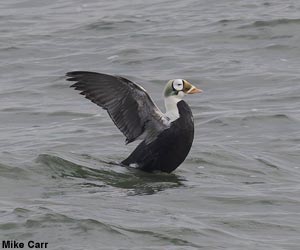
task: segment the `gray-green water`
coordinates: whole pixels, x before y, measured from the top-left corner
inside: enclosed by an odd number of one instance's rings
[[[0,240],[16,240],[26,242],[32,240],[48,242],[48,249],[175,249],[298,250],[300,243],[300,8],[299,1],[248,1],[244,0],[236,1],[147,1],[13,0],[5,0],[0,3],[0,228]],[[205,93],[185,99],[191,105],[195,119],[195,141],[188,159],[172,174],[150,174],[107,165],[103,161],[124,159],[136,145],[125,146],[123,137],[105,112],[70,89],[64,78],[65,71],[88,70],[122,75],[143,85],[163,110],[161,93],[167,80],[175,78],[184,78],[203,89]]]

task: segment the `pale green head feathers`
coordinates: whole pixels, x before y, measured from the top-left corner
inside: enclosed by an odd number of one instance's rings
[[[168,81],[164,90],[164,95],[165,97],[176,96],[180,98],[181,98],[186,94],[190,94],[203,92],[199,89],[198,89],[190,83],[188,81],[181,79],[176,79]]]

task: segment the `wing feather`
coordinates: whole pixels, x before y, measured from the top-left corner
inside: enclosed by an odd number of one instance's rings
[[[140,137],[144,137],[147,143],[152,141],[158,134],[169,126],[163,114],[154,103],[146,91],[142,87],[127,79],[122,77],[93,72],[81,71],[73,71],[66,74],[68,81],[73,81],[75,82],[71,87],[78,91],[87,98],[99,106],[106,110],[115,124],[126,137],[126,143],[130,143]]]

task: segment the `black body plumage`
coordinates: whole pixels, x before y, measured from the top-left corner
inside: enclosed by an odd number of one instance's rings
[[[142,170],[149,172],[157,170],[170,173],[178,167],[185,159],[190,150],[194,136],[194,126],[192,112],[188,105],[182,100],[177,103],[179,118],[170,123],[168,119],[158,108],[154,103],[146,91],[140,86],[123,77],[104,74],[93,72],[77,71],[67,73],[68,81],[76,82],[71,86],[77,90],[88,99],[106,110],[115,124],[126,137],[126,144],[139,139],[143,140],[132,153],[122,164],[128,166],[135,164]]]
[[[177,105],[180,117],[176,120],[172,122],[170,127],[162,132],[154,141],[147,145],[145,141],[141,142],[128,158],[121,163],[125,165],[136,164],[141,169],[145,171],[150,172],[157,170],[170,173],[176,169],[185,159],[191,148],[194,136],[194,126],[192,112],[188,105],[182,100]]]

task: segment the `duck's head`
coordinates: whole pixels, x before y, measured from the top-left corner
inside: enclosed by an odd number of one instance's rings
[[[166,115],[171,121],[175,120],[180,117],[179,116],[179,112],[177,107],[177,103],[183,99],[183,98],[186,94],[190,94],[201,93],[202,91],[203,90],[199,89],[187,81],[182,79],[173,79],[175,80],[170,80],[167,84],[164,91],[164,98],[166,110]]]
[[[173,79],[175,80],[170,80],[166,85],[164,92],[164,94],[165,98],[172,97],[179,98],[177,99],[182,99],[186,94],[190,94],[201,93],[202,91],[203,90],[199,89],[187,81],[182,79]]]

